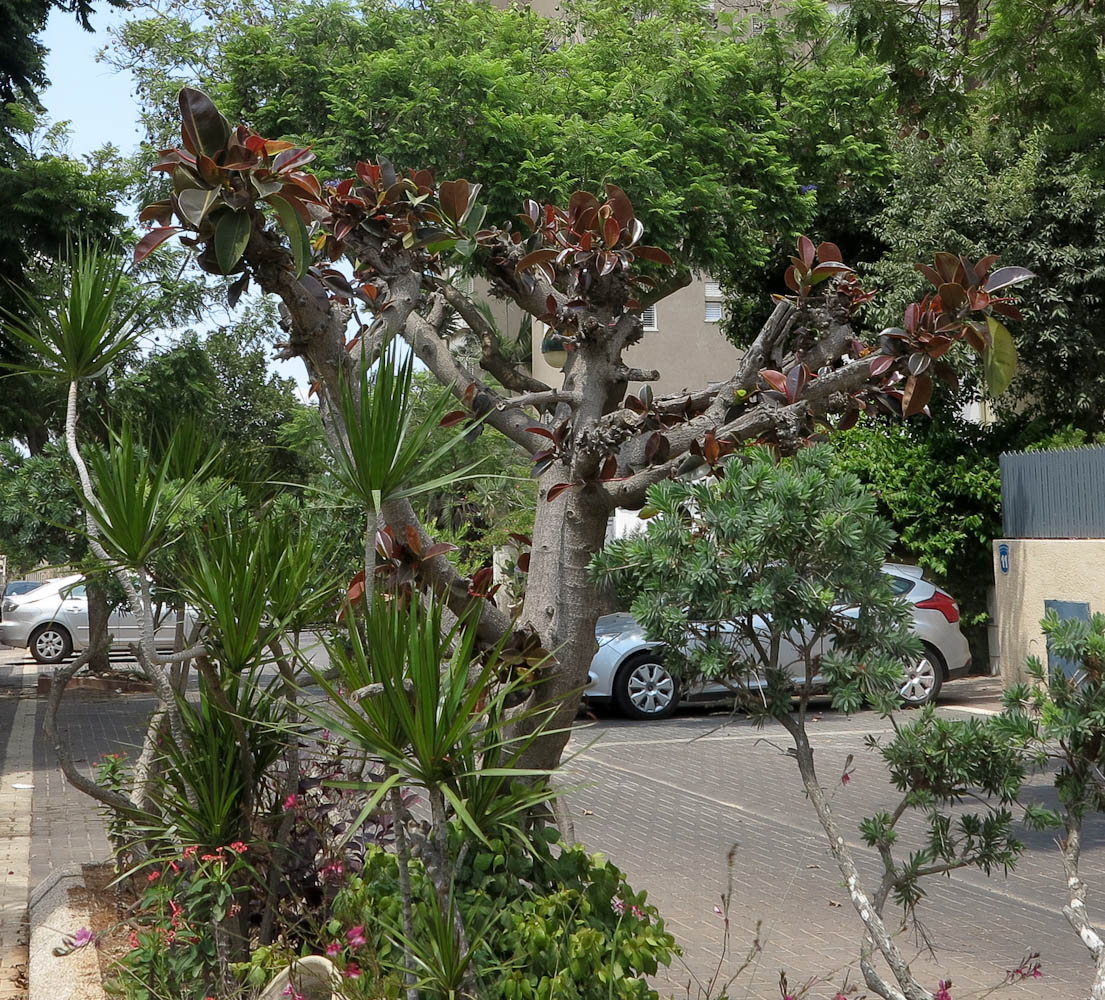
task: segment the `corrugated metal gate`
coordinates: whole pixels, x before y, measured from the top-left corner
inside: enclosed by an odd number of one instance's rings
[[[1105,446],[1088,446],[1060,451],[1025,452],[1003,454],[1000,459],[1004,538],[1105,538]]]

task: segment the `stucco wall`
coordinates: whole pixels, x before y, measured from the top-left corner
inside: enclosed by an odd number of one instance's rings
[[[999,539],[993,543],[996,625],[1000,671],[1004,687],[1027,680],[1024,664],[1028,655],[1034,655],[1047,662],[1046,642],[1039,624],[1045,613],[1045,600],[1088,602],[1091,612],[1105,611],[1105,539]],[[1008,546],[1008,573],[1001,571],[1000,550],[1003,545]]]

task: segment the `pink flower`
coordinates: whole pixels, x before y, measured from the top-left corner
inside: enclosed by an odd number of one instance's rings
[[[247,853],[248,847],[243,841],[235,841],[229,845],[229,850],[230,850],[238,854],[242,854]]]
[[[181,869],[177,862],[175,860],[170,862],[169,866],[174,873],[179,873]]]
[[[195,855],[198,850],[198,845],[192,845],[184,848],[183,853],[183,858],[188,859]]]
[[[148,883],[152,883],[156,881],[160,878],[162,873],[160,869],[155,869],[148,874],[147,879]]]
[[[841,776],[841,783],[846,786],[850,783],[851,777],[849,772],[844,772]]]
[[[303,995],[297,992],[291,983],[289,983],[282,992],[282,996],[290,998],[290,1000],[304,1000]]]
[[[95,935],[87,927],[80,927],[72,937],[72,946],[75,948],[82,948],[95,941]]]
[[[357,948],[364,946],[366,942],[363,925],[358,925],[351,928],[346,934],[350,947]]]
[[[952,1000],[950,992],[950,988],[952,984],[950,980],[946,981],[942,980],[939,983],[938,989],[934,996],[934,1000]]]
[[[291,810],[295,808],[298,800],[297,795],[293,793],[287,796],[284,801],[284,808],[287,810]]]
[[[130,946],[134,949],[138,948],[140,943],[136,932],[132,931],[129,936],[129,940]]]
[[[341,953],[342,947],[339,942],[333,941],[326,946],[325,954],[330,957],[335,957]]]
[[[361,972],[356,964],[357,963],[350,963],[344,971],[344,976],[349,979],[357,979],[361,977]]]

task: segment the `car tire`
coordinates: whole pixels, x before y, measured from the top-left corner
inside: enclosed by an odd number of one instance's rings
[[[72,651],[73,647],[71,637],[67,629],[57,623],[51,622],[36,628],[30,637],[29,644],[30,653],[37,662],[43,664],[55,664],[65,659]]]
[[[618,670],[613,687],[613,698],[616,706],[623,715],[635,720],[657,720],[670,717],[678,706],[680,697],[679,682],[668,670],[659,654],[647,652],[629,658]]]
[[[940,654],[932,647],[925,644],[920,659],[905,666],[905,680],[899,692],[906,708],[918,708],[934,702],[942,687],[944,672],[944,665]]]

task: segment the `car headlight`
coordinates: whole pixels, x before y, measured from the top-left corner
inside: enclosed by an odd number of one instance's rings
[[[10,598],[5,598],[0,606],[0,610],[5,613],[9,612],[15,609],[16,605],[14,601]]]

